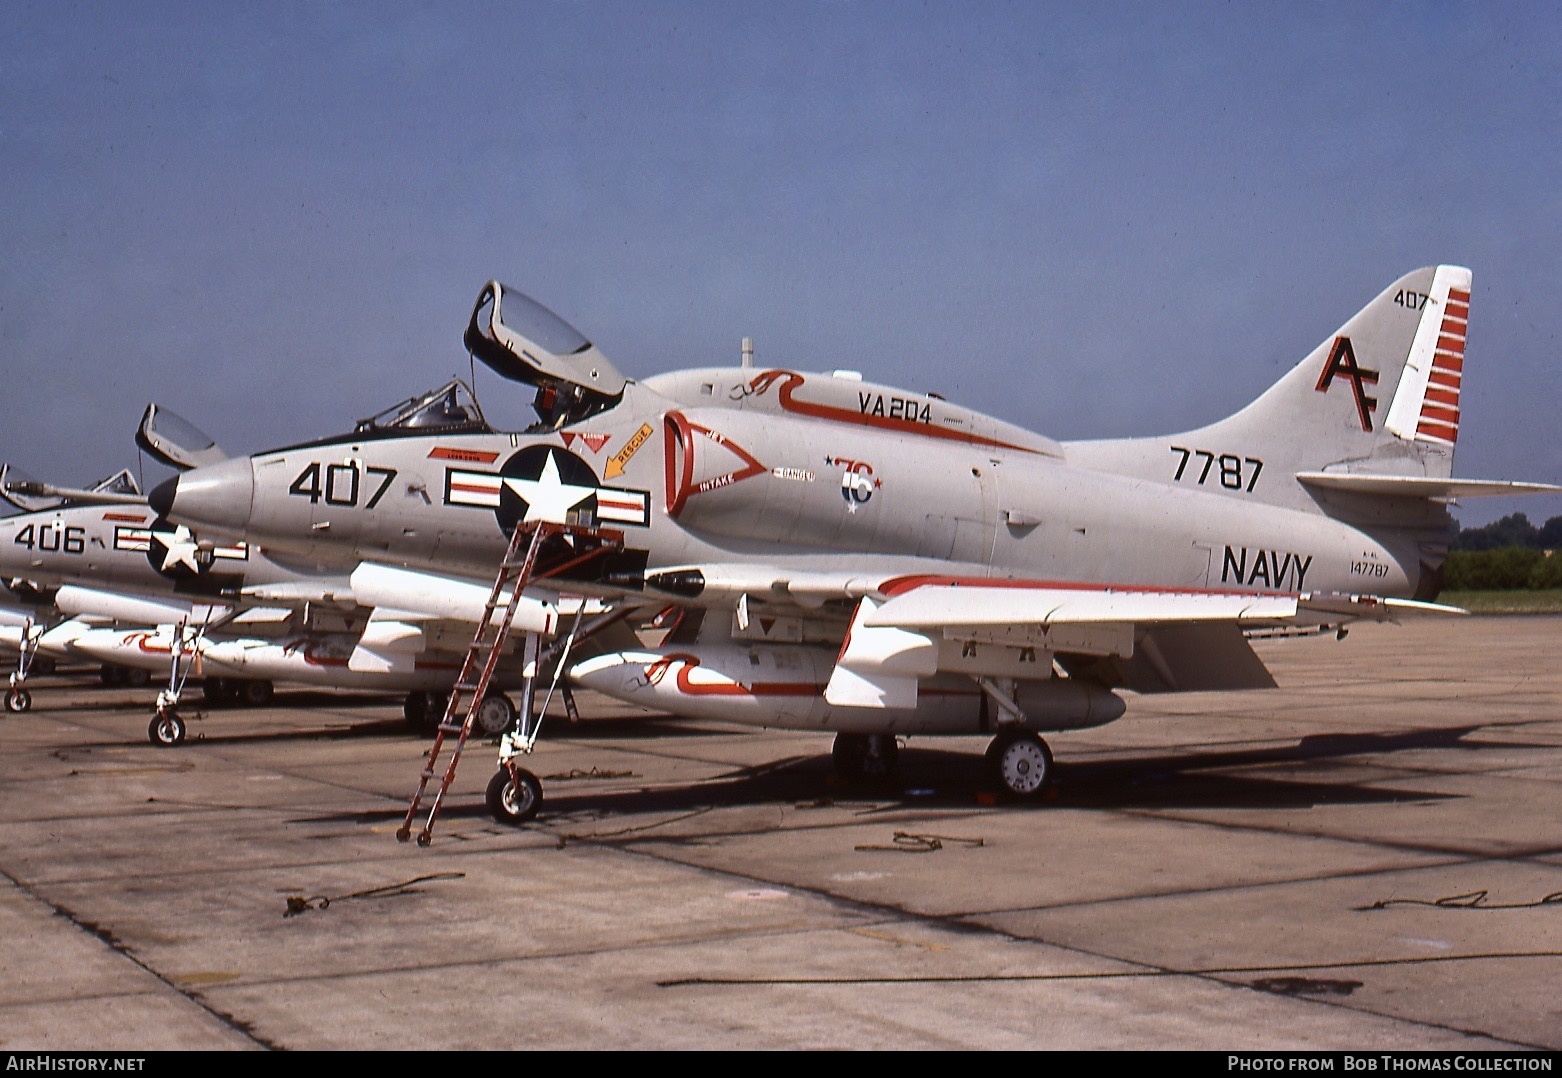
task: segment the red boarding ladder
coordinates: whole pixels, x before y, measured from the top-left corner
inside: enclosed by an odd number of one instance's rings
[[[522,592],[536,578],[555,575],[609,550],[622,548],[622,532],[586,526],[536,521],[516,525],[485,608],[453,689],[403,825],[396,833],[398,841],[408,841],[430,779],[436,775],[436,766],[447,735],[457,734],[457,741],[417,839],[419,847],[431,844],[431,831],[456,772],[459,761],[502,654]],[[538,554],[548,539],[558,535],[580,536],[603,541],[544,573],[537,573]],[[528,678],[520,722],[524,730],[530,721],[531,683],[538,671],[534,669]]]

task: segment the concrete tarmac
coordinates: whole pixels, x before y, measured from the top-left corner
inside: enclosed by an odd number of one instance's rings
[[[31,713],[0,718],[0,1044],[6,1050],[307,1049],[958,1049],[1453,1050],[1562,1049],[1562,617],[1439,619],[1259,645],[1282,687],[1275,691],[1134,698],[1117,724],[1048,738],[1059,764],[1051,797],[1035,807],[997,801],[981,766],[985,738],[910,740],[895,784],[868,790],[840,785],[830,772],[829,736],[672,721],[590,701],[579,725],[550,719],[530,764],[548,797],[539,820],[519,830],[491,822],[482,803],[495,749],[470,743],[429,849],[395,841],[429,743],[405,730],[395,699],[281,689],[272,708],[212,712],[181,748],[154,748],[145,737],[152,693],[37,678]]]

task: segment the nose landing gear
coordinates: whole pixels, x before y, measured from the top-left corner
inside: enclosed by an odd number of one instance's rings
[[[160,698],[157,709],[148,727],[148,738],[152,744],[165,747],[172,747],[182,743],[186,736],[186,726],[171,703]]]

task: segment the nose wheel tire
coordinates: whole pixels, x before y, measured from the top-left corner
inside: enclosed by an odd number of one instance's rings
[[[152,744],[167,747],[179,745],[184,741],[186,734],[185,722],[172,710],[155,714],[148,727],[148,737]]]
[[[24,713],[30,710],[32,703],[30,692],[24,689],[13,689],[6,694],[5,703],[6,710],[14,714]]]
[[[1041,796],[1052,775],[1053,760],[1050,750],[1042,739],[1031,733],[1015,732],[998,736],[988,751],[988,763],[998,783],[1007,794],[1019,799],[1032,800]]]
[[[513,769],[513,776],[509,767],[500,767],[488,783],[486,794],[486,805],[496,821],[517,826],[534,818],[542,804],[543,796],[540,781],[531,772],[518,767]]]

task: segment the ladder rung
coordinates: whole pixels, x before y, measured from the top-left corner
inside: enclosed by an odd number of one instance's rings
[[[539,523],[524,529],[517,526],[501,561],[493,587],[457,680],[450,693],[446,712],[436,726],[438,735],[398,839],[404,841],[410,837],[413,818],[421,804],[428,781],[437,777],[436,765],[445,734],[462,734],[462,738],[452,750],[450,762],[440,781],[428,818],[418,836],[419,845],[427,845],[432,825],[450,785],[481,696],[487,689],[497,656],[512,628],[514,615],[528,581],[534,577],[538,556],[548,538],[561,534],[596,537],[602,541],[601,547],[578,551],[576,560],[565,563],[564,569],[609,549],[623,549],[623,535],[592,528]],[[573,722],[578,716],[574,702],[566,687],[564,704]],[[464,716],[459,723],[449,720],[458,713]],[[462,694],[474,697],[462,702]],[[564,571],[559,566],[549,572]]]

